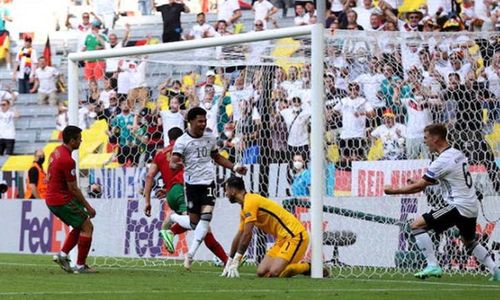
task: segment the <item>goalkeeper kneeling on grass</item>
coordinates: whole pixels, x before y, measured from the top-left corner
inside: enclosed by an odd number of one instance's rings
[[[230,257],[221,276],[228,277],[239,277],[238,266],[250,243],[254,226],[258,227],[267,233],[273,235],[276,239],[276,243],[268,252],[257,268],[257,276],[262,277],[290,277],[299,274],[310,274],[310,264],[301,261],[305,254],[309,243],[309,236],[306,230],[300,221],[274,201],[256,194],[246,192],[244,183],[242,178],[238,177],[231,177],[226,181],[224,186],[226,195],[231,203],[237,203],[241,205],[242,209],[240,213],[240,222],[239,229],[232,243]]]

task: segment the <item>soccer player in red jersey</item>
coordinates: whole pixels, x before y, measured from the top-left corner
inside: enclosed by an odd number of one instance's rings
[[[170,169],[170,161],[175,141],[179,137],[184,133],[179,127],[173,127],[168,131],[169,145],[164,149],[157,152],[147,174],[144,192],[145,202],[146,202],[144,211],[147,216],[151,216],[151,192],[155,176],[160,172],[164,183],[164,188],[166,192],[166,198],[170,208],[175,212],[171,216],[166,218],[162,225],[162,229],[160,232],[160,236],[165,243],[167,250],[172,254],[175,250],[173,239],[175,234],[180,234],[191,228],[184,195],[184,175],[183,168],[176,170]],[[221,245],[220,245],[211,232],[208,232],[204,239],[206,245],[225,265],[228,257]],[[171,222],[177,222],[172,227]]]
[[[96,212],[92,206],[87,202],[77,184],[75,161],[71,157],[72,150],[78,150],[81,143],[81,129],[75,126],[68,126],[62,131],[63,144],[57,147],[50,156],[47,178],[48,184],[46,199],[46,204],[51,212],[67,225],[73,228],[66,239],[60,252],[53,257],[53,261],[59,265],[65,271],[71,273],[96,273],[95,269],[89,267],[86,263],[86,259],[88,255],[91,245],[93,229],[93,225],[90,219],[96,216]],[[73,269],[70,267],[68,253],[78,244],[78,253],[76,267]]]

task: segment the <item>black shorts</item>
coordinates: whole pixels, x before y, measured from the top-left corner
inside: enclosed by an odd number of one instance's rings
[[[438,234],[453,226],[455,226],[459,229],[461,237],[467,241],[471,241],[475,239],[476,225],[476,218],[468,218],[461,215],[456,207],[446,206],[437,210],[432,210],[428,213],[422,215],[427,225],[427,229],[432,229]]]
[[[207,205],[211,206],[215,206],[215,195],[214,197],[215,189],[215,183],[213,182],[208,185],[194,185],[185,183],[185,192],[187,203],[188,209],[188,213],[201,214],[201,207]]]

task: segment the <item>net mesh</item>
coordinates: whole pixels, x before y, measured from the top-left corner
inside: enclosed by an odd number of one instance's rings
[[[496,194],[499,188],[498,169],[495,159],[500,152],[499,95],[500,54],[497,35],[484,33],[454,34],[370,33],[338,31],[325,37],[324,80],[325,157],[324,230],[324,260],[338,276],[356,277],[407,274],[423,266],[424,260],[409,232],[409,222],[418,215],[443,205],[442,192],[437,188],[428,189],[422,194],[405,197],[387,197],[383,195],[383,184],[405,184],[407,180],[419,178],[432,158],[423,143],[423,127],[434,122],[446,123],[450,131],[449,140],[469,157],[473,181],[482,197],[477,233],[478,239],[496,255],[500,249],[500,231],[496,226],[500,213]],[[310,231],[310,130],[311,107],[316,102],[311,97],[310,38],[303,37],[135,57],[125,57],[117,59],[120,70],[111,80],[98,82],[99,86],[116,85],[118,106],[131,112],[125,117],[114,112],[113,91],[108,102],[102,96],[93,104],[90,84],[80,85],[80,126],[86,127],[83,148],[80,152],[82,185],[88,188],[89,196],[106,199],[96,203],[106,216],[107,231],[124,232],[121,236],[96,238],[94,255],[96,264],[125,266],[178,264],[186,252],[190,233],[177,237],[175,254],[168,254],[157,235],[162,221],[169,212],[168,205],[161,200],[153,200],[154,218],[144,218],[142,194],[147,167],[156,150],[165,146],[165,133],[179,118],[189,107],[200,106],[208,110],[208,126],[217,136],[221,154],[233,161],[247,165],[250,171],[244,178],[248,189],[277,201],[295,214]],[[479,273],[485,270],[465,251],[455,228],[433,237],[441,266],[449,271]],[[227,251],[238,225],[238,208],[228,204],[220,185],[231,173],[219,167],[217,171],[217,203],[211,227],[216,238]],[[247,253],[247,263],[259,263],[274,240],[257,230]],[[213,254],[203,248],[195,258],[197,262],[213,261]],[[157,189],[164,185],[158,178]],[[147,84],[136,87],[139,81]]]

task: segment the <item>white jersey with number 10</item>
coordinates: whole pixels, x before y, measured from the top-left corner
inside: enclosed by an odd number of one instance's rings
[[[448,204],[457,208],[461,215],[470,218],[478,217],[478,203],[475,189],[469,169],[468,158],[460,151],[450,147],[440,153],[438,157],[431,163],[424,176],[426,178],[430,180],[439,182],[443,188],[447,193],[443,197]]]
[[[183,135],[176,140],[173,150],[173,153],[180,154],[183,158],[185,168],[184,171],[184,179],[186,183],[191,184],[207,185],[213,182],[215,178],[215,166],[211,157],[211,153],[219,151],[216,145],[216,137],[210,133],[205,132],[202,137],[198,138],[193,137],[186,131]]]

